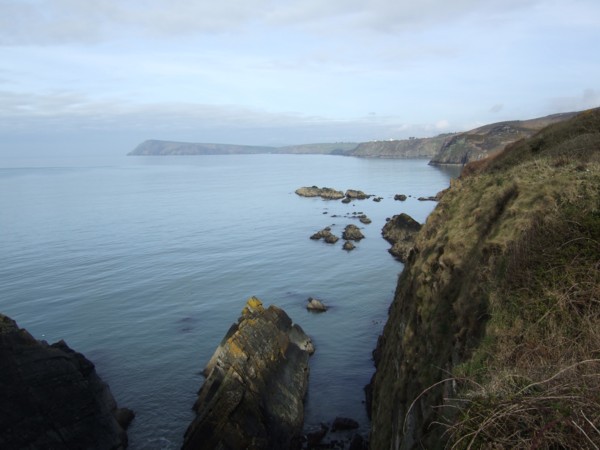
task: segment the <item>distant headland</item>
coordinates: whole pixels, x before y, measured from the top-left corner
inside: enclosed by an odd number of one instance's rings
[[[431,165],[463,165],[471,161],[478,160],[499,152],[508,144],[531,136],[546,126],[572,118],[578,112],[568,112],[533,119],[499,122],[482,126],[466,132],[449,133],[427,138],[411,138],[399,140],[381,140],[358,143],[354,142],[319,143],[284,146],[258,146],[212,143],[196,143],[159,140],[145,140],[127,155],[131,156],[213,155],[244,154],[316,154],[350,156],[368,158],[411,159],[429,159]]]

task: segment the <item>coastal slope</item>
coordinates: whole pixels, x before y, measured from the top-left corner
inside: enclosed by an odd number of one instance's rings
[[[398,283],[385,328],[374,353],[376,371],[369,389],[372,420],[371,449],[451,448],[597,448],[600,442],[600,261],[600,109],[594,109],[543,129],[532,137],[512,144],[496,156],[466,165],[459,180],[454,180],[416,237],[415,245]]]
[[[504,149],[507,145],[522,139],[530,137],[541,129],[554,123],[558,123],[573,117],[577,113],[572,112],[558,114],[527,120],[505,121],[487,125],[465,132],[453,135],[444,140],[433,155],[430,164],[434,165],[457,164],[463,165],[468,162],[478,160],[494,154]]]

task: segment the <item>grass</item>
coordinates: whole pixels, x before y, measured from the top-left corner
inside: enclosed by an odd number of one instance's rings
[[[509,205],[508,218],[490,234],[490,244],[496,244],[486,282],[489,287],[488,307],[489,317],[484,336],[468,359],[453,369],[457,389],[455,395],[446,397],[442,421],[446,429],[445,437],[450,448],[523,448],[546,449],[567,448],[600,449],[600,165],[598,161],[600,129],[596,111],[596,134],[590,132],[591,114],[584,118],[585,126],[578,126],[579,135],[561,124],[535,137],[533,142],[521,142],[495,158],[470,168],[466,178],[481,181],[481,177],[492,177],[500,187],[512,178],[518,186],[520,197]]]

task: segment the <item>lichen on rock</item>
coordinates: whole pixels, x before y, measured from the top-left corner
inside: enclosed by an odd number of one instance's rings
[[[312,342],[300,327],[294,323],[283,310],[275,306],[265,308],[257,297],[251,297],[244,308],[238,322],[231,326],[207,365],[204,372],[207,377],[199,392],[194,408],[196,416],[185,433],[183,449],[235,449],[242,448],[265,449],[291,449],[299,442],[302,430],[304,414],[303,401],[307,390],[309,370],[308,360],[314,349]]]

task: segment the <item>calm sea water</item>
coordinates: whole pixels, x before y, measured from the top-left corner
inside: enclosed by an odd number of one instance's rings
[[[38,338],[53,342],[62,339],[92,360],[103,379],[108,382],[119,404],[136,410],[137,416],[129,431],[131,449],[179,449],[185,429],[193,417],[191,407],[204,378],[199,374],[232,322],[236,321],[248,297],[256,295],[267,305],[278,304],[313,338],[317,350],[311,361],[310,387],[306,405],[306,428],[342,415],[358,419],[364,432],[368,429],[362,389],[373,373],[371,352],[382,329],[402,265],[386,253],[389,246],[380,235],[386,217],[405,211],[422,223],[435,205],[431,202],[418,202],[416,197],[433,195],[447,186],[453,173],[429,166],[425,160],[375,160],[313,155],[235,155],[184,157],[126,157],[113,159],[44,162],[0,161],[0,310]],[[350,204],[298,197],[293,190],[308,185],[359,189],[385,198],[379,203],[364,199]],[[358,224],[366,237],[353,252],[342,251],[342,239],[335,245],[309,240],[310,235],[328,225],[338,236],[348,222]],[[310,295],[321,299],[332,308],[324,314],[310,314],[304,307]],[[368,226],[343,216],[362,211],[373,220]],[[392,200],[395,193],[413,195],[405,203]]]

